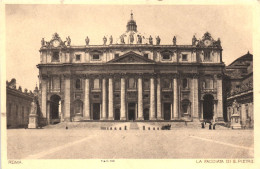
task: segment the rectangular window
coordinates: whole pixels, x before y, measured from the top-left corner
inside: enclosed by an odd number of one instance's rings
[[[76,61],[80,61],[81,60],[81,56],[82,55],[78,54],[76,56]]]
[[[100,56],[98,54],[94,54],[93,56],[93,60],[100,60]]]
[[[100,80],[98,79],[94,79],[94,81],[93,88],[96,89],[100,89]]]
[[[53,52],[52,57],[52,62],[59,62],[59,52]]]
[[[148,53],[147,55],[145,52],[144,57],[148,59]]]
[[[163,58],[161,59],[166,60],[170,60],[170,55],[168,54],[163,54]]]
[[[205,51],[204,54],[204,61],[210,61],[210,51]]]
[[[182,54],[182,61],[187,61],[188,60],[187,55],[188,54]]]

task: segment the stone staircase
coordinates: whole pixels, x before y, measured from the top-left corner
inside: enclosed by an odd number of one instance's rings
[[[139,130],[139,128],[137,122],[131,122],[130,125],[130,130]]]
[[[181,129],[185,130],[186,129],[202,129],[201,126],[201,122],[150,122],[63,122],[61,123],[45,126],[44,129],[66,129],[66,127],[69,129],[78,129],[99,130],[145,130],[161,130],[162,126],[170,124],[171,126],[171,130]],[[228,130],[231,129],[222,125],[217,125],[215,129],[218,130]],[[204,130],[208,130],[209,128],[209,124],[206,124]]]

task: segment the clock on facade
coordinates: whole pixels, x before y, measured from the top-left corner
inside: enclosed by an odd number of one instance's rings
[[[205,46],[209,46],[211,43],[211,41],[209,40],[205,40],[204,42]]]
[[[60,44],[61,43],[57,40],[54,40],[52,43],[54,47],[58,47]]]

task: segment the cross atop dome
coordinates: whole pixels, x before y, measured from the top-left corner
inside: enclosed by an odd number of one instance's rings
[[[131,14],[129,15],[131,15],[130,19],[127,24],[127,32],[130,31],[138,32],[137,31],[137,27],[136,22],[133,18],[133,13],[131,9]]]

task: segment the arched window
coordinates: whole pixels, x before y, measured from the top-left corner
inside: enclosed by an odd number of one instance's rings
[[[100,80],[98,79],[94,79],[94,81],[93,88],[96,89],[100,89]]]
[[[135,79],[133,78],[129,78],[128,83],[128,87],[131,89],[135,89],[136,87]]]
[[[75,85],[76,89],[80,89],[81,87],[81,83],[80,79],[76,79],[76,84]]]
[[[182,83],[182,87],[185,89],[188,88],[188,80],[187,79],[183,79]]]

